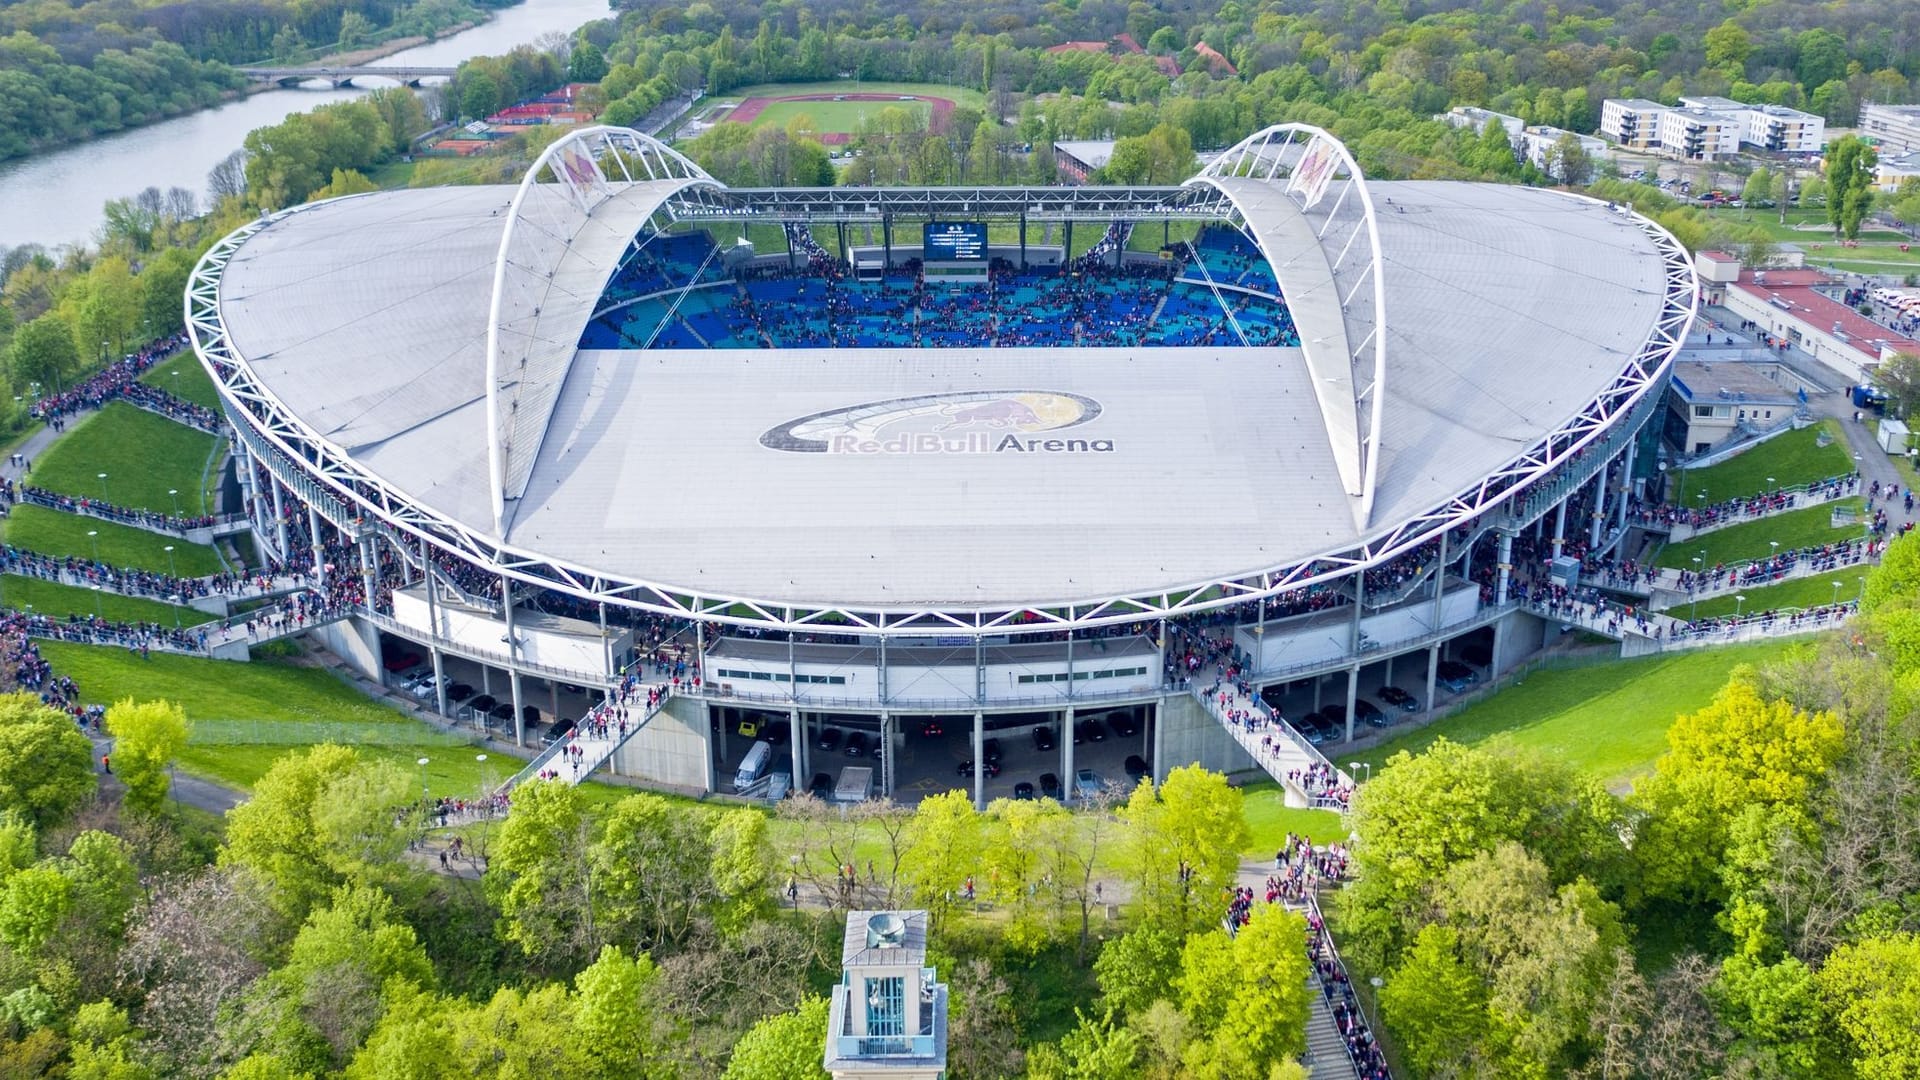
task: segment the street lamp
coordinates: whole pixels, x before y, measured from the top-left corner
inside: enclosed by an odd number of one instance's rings
[[[182,516],[180,510],[178,498],[178,489],[169,489],[168,493],[172,500],[174,512],[174,516],[178,518]]]
[[[1769,541],[1771,551],[1770,554],[1770,559],[1777,559],[1777,552],[1780,545],[1778,541]]]
[[[1842,583],[1837,579],[1831,582],[1833,588],[1832,605],[1837,608],[1838,602],[1838,593]]]
[[[1769,486],[1769,494],[1773,494],[1776,481],[1775,477],[1771,476],[1766,478]]]
[[[102,586],[96,583],[91,586],[94,596],[94,600],[96,611],[96,617],[104,620],[102,609],[100,593],[101,595]]]
[[[419,768],[422,787],[423,804],[428,798],[428,792],[427,783],[424,770],[431,760],[427,757],[423,756],[417,759],[417,764]]]
[[[1744,594],[1736,594],[1736,622],[1741,618],[1742,610],[1745,598]]]
[[[1690,617],[1689,622],[1697,621],[1697,609],[1698,593],[1702,585],[1702,574],[1704,569],[1703,558],[1696,556],[1691,560],[1695,566],[1695,578],[1689,591],[1691,599]]]
[[[97,542],[98,530],[92,529],[86,531],[91,543],[93,560],[97,564],[99,560],[98,547]]]
[[[101,472],[96,475],[101,485],[103,502],[110,502],[107,483],[109,475],[105,472]]]

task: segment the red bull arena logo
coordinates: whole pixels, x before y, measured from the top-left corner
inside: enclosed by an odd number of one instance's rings
[[[884,400],[818,413],[782,424],[760,436],[763,447],[788,452],[869,455],[1031,453],[1112,453],[1113,440],[1053,434],[1085,425],[1099,417],[1103,407],[1090,397],[1053,391],[1003,390],[946,393]]]

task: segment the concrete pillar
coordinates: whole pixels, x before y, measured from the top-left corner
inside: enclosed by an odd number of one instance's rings
[[[1362,634],[1362,621],[1366,591],[1364,571],[1353,574],[1354,588],[1354,612],[1350,627],[1349,656],[1356,658],[1361,654]]]
[[[1637,441],[1631,438],[1627,443],[1622,461],[1622,473],[1617,504],[1616,527],[1624,530],[1627,519],[1628,504],[1632,489],[1632,478],[1637,448]]]
[[[320,530],[318,513],[312,506],[308,506],[307,513],[311,546],[314,563],[314,573],[323,590],[327,583],[326,556]]]
[[[1437,688],[1437,667],[1440,659],[1441,643],[1437,641],[1430,649],[1426,685],[1426,696],[1424,700],[1427,709],[1431,711],[1435,706],[1435,695]]]
[[[1347,743],[1351,743],[1354,737],[1355,707],[1357,700],[1357,679],[1361,666],[1357,663],[1347,671],[1345,733]]]
[[[283,497],[280,483],[269,472],[268,481],[272,496],[272,504],[277,553],[281,560],[286,560],[290,552],[285,521]]]
[[[510,667],[508,670],[516,745],[525,745],[525,722],[523,713],[524,701],[522,690],[522,677],[517,667]]]
[[[1552,545],[1554,557],[1559,557],[1565,541],[1566,518],[1568,499],[1562,498],[1556,506]]]
[[[895,750],[893,735],[895,726],[894,719],[889,713],[882,712],[881,717],[881,727],[879,744],[881,748],[881,795],[890,799],[894,788],[895,766]]]
[[[491,676],[492,666],[488,664],[481,664],[482,694],[491,695]]]
[[[1156,703],[1153,710],[1152,721],[1153,732],[1151,762],[1152,774],[1156,785],[1164,778],[1166,767],[1164,759],[1164,719],[1160,714],[1162,703]]]
[[[1494,601],[1496,605],[1505,603],[1508,596],[1512,566],[1512,549],[1513,537],[1511,533],[1503,531],[1499,535],[1498,546],[1497,579]]]
[[[716,792],[714,757],[713,748],[710,741],[712,728],[710,716],[710,707],[705,699],[697,699],[698,714],[697,721],[704,748],[705,788],[708,793]]]
[[[1594,505],[1590,515],[1589,547],[1597,547],[1600,542],[1605,510],[1606,481],[1606,470],[1604,467],[1596,472],[1594,487]]]
[[[1439,544],[1439,563],[1433,578],[1433,603],[1431,619],[1431,628],[1437,631],[1442,624],[1443,618],[1443,604],[1445,592],[1445,578],[1449,555],[1448,550],[1451,537],[1451,530],[1443,530]]]
[[[376,546],[371,535],[367,535],[362,538],[360,545],[362,567],[363,587],[366,607],[377,612],[377,590],[378,582]]]
[[[984,740],[984,718],[982,713],[977,712],[973,714],[972,742],[974,769],[974,799],[976,810],[985,810],[984,787],[986,769],[983,746]]]
[[[808,779],[804,766],[802,749],[806,742],[806,737],[802,726],[801,715],[796,708],[790,708],[788,713],[790,740],[790,766],[793,779],[793,789],[796,793],[807,785]]]
[[[1065,711],[1062,730],[1060,738],[1062,758],[1062,800],[1064,804],[1071,805],[1075,799],[1072,782],[1075,770],[1073,733],[1076,720],[1076,710],[1070,705]]]
[[[556,680],[549,679],[548,682],[550,694],[549,699],[551,719],[557,722],[560,717],[560,706],[558,697],[559,685]]]
[[[430,646],[430,651],[436,688],[436,704],[437,710],[443,717],[447,715],[448,709],[447,688],[442,651],[436,646]]]
[[[517,746],[524,746],[524,724],[520,712],[520,698],[518,672],[510,666],[518,660],[518,644],[514,616],[513,581],[503,575],[501,596],[512,689],[515,713],[514,720],[515,742]]]
[[[1317,675],[1312,678],[1312,711],[1318,711],[1322,704],[1322,685],[1325,675]]]

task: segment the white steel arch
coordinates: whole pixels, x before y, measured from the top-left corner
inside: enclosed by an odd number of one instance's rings
[[[507,502],[522,493],[587,320],[633,236],[668,198],[690,187],[723,187],[696,164],[647,134],[626,127],[594,126],[569,133],[545,149],[529,167],[509,205],[494,268],[486,344],[486,411],[489,475],[495,533],[505,534]]]
[[[1332,450],[1349,497],[1356,528],[1363,533],[1369,529],[1377,485],[1387,373],[1385,276],[1373,201],[1362,172],[1346,147],[1324,129],[1305,124],[1284,123],[1256,132],[1220,155],[1184,186],[1214,188],[1231,203],[1276,274],[1295,319]],[[1308,260],[1317,253],[1325,265]]]

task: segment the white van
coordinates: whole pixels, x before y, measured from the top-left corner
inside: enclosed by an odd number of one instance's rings
[[[759,781],[766,775],[772,756],[772,748],[770,743],[764,740],[755,742],[743,759],[734,778],[733,787],[736,792],[747,790]]]

